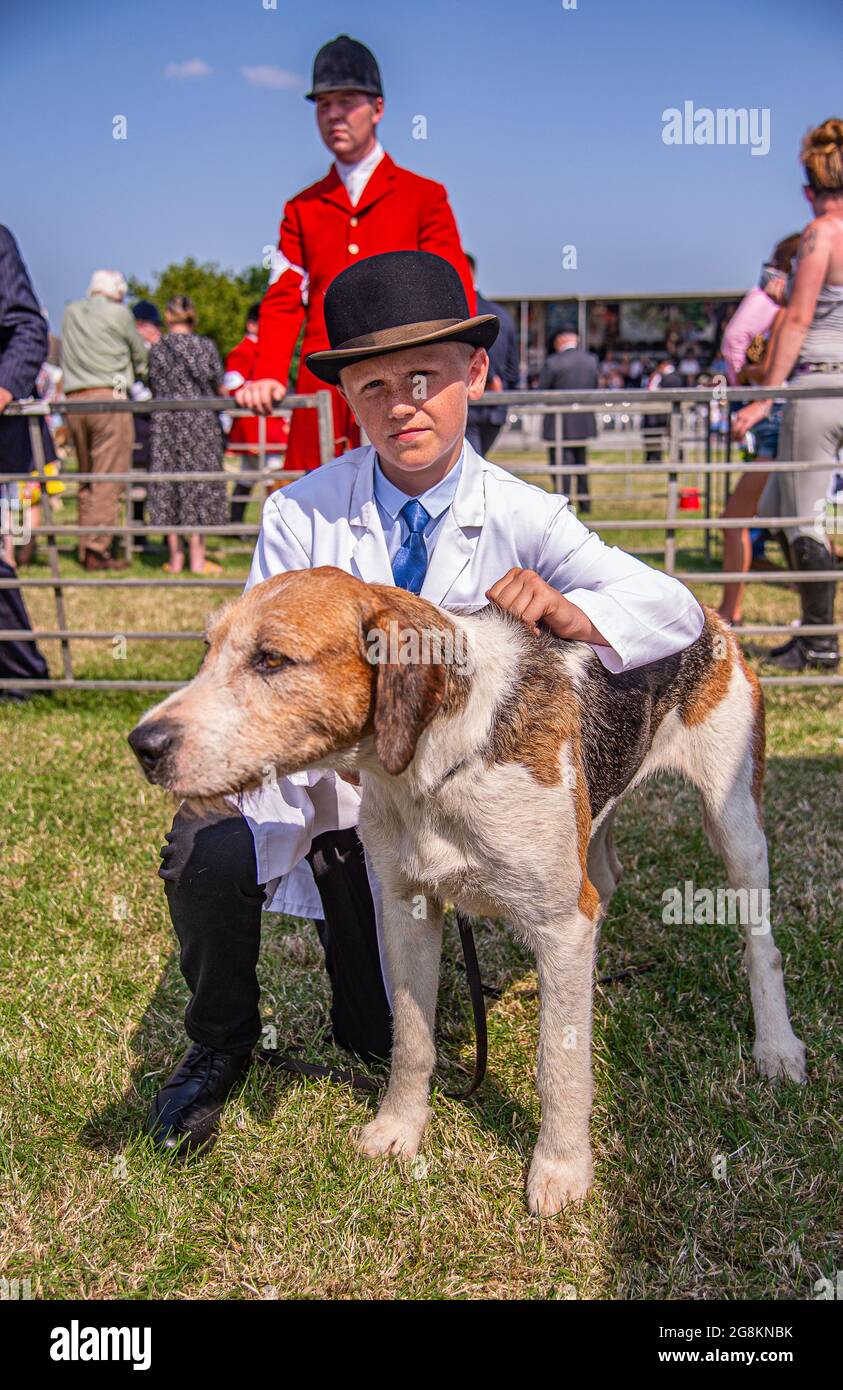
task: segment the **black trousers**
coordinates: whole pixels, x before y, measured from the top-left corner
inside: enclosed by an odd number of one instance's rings
[[[11,679],[48,679],[49,673],[46,662],[35,643],[31,641],[9,639],[0,642],[0,677]],[[31,626],[20,589],[0,589],[0,625],[3,629],[30,632]],[[15,579],[17,571],[0,558],[0,578]]]
[[[192,995],[184,1017],[188,1037],[221,1051],[246,1050],[256,1043],[262,1032],[256,967],[259,953],[264,887],[258,883],[254,842],[248,823],[238,815],[201,819],[178,812],[161,851],[161,869],[172,922],[180,944],[180,967]],[[326,917],[317,924],[332,988],[331,1021],[335,1042],[368,1060],[388,1058],[391,1048],[391,1019],[379,959],[374,908],[361,842],[354,828],[324,833],[314,839],[308,857]]]
[[[578,474],[560,475],[553,475],[554,491],[563,493],[570,498],[576,497],[579,509],[584,512],[591,511],[591,502],[587,496],[589,484],[587,474]],[[563,467],[572,468],[586,466],[586,446],[567,446],[563,447]],[[548,461],[551,466],[557,465],[557,451],[555,446],[548,449]],[[572,491],[572,481],[575,486],[575,495]]]
[[[246,510],[254,488],[254,483],[240,481],[235,484],[231,497],[230,512],[230,519],[232,524],[239,525],[243,523]],[[255,470],[261,465],[258,455],[238,454],[240,469],[250,469]]]

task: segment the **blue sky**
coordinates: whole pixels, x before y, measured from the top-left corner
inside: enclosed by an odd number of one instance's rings
[[[479,258],[481,287],[487,295],[740,288],[752,282],[771,244],[808,220],[800,190],[799,141],[808,126],[842,110],[843,5],[837,0],[640,0],[579,0],[568,10],[561,0],[491,0],[471,5],[448,1],[291,4],[289,0],[201,0],[73,0],[3,0],[1,71],[4,111],[15,113],[15,138],[4,140],[0,218],[17,236],[39,295],[56,324],[66,301],[83,293],[92,269],[110,265],[141,277],[189,255],[235,268],[260,261],[262,247],[275,239],[284,199],[326,173],[329,162],[304,93],[317,47],[342,31],[364,40],[379,57],[387,100],[381,140],[397,162],[447,184],[466,246]],[[747,146],[666,146],[661,113],[687,101],[699,107],[763,107],[770,111],[771,151],[755,157]],[[412,122],[420,114],[427,119],[427,140],[413,139]],[[126,117],[127,139],[112,139],[114,116]],[[576,246],[577,269],[563,269],[563,247]]]

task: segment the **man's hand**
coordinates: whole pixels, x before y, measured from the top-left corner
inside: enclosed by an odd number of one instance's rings
[[[246,383],[234,392],[234,399],[239,406],[257,411],[260,414],[269,414],[275,403],[282,400],[286,393],[286,385],[279,380],[266,378]]]
[[[8,404],[14,399],[11,393],[5,388],[0,387],[0,414],[2,414]]]
[[[555,636],[606,646],[611,645],[593,625],[584,612],[544,581],[534,571],[516,567],[511,569],[486,592],[486,597],[504,610],[523,621],[538,635],[540,631],[539,624],[543,623]]]

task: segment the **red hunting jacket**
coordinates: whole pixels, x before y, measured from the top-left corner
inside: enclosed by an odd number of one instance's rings
[[[231,394],[242,385],[255,379],[255,365],[258,349],[258,339],[246,334],[242,340],[226,357],[223,385]],[[259,455],[260,427],[258,417],[253,414],[234,418],[227,442],[239,454]],[[267,417],[265,421],[265,438],[268,450],[275,453],[282,453],[288,443],[289,427],[287,419],[283,417]]]
[[[347,406],[335,389],[326,387],[304,366],[306,354],[329,347],[323,312],[324,293],[333,278],[360,258],[395,250],[427,250],[451,261],[464,283],[471,316],[475,311],[475,291],[445,187],[397,166],[386,152],[371,175],[356,206],[352,204],[333,163],[327,176],[296,195],[285,206],[272,280],[261,305],[258,349],[253,378],[274,378],[287,383],[292,355],[303,320],[305,331],[295,389],[302,393],[330,389],[332,397],[337,455],[359,444],[359,431]],[[289,469],[312,469],[320,464],[316,412],[305,408],[294,410],[285,467]]]

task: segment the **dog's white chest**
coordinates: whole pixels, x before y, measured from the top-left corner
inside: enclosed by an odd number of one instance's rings
[[[365,811],[361,809],[360,831],[367,846],[377,859],[387,858],[401,878],[433,896],[455,898],[471,889],[473,893],[481,892],[489,873],[473,846],[469,849],[464,825],[459,818],[451,817],[425,803],[396,807],[364,802]]]
[[[456,779],[443,794],[415,800],[381,784],[362,800],[359,829],[380,875],[442,901],[449,900],[466,913],[510,920],[521,919],[535,880],[536,856],[559,875],[559,838],[560,808],[557,797],[538,787],[523,769],[497,768],[484,777]],[[523,794],[528,781],[537,803],[530,812],[524,811]],[[514,811],[516,804],[522,806],[520,822]]]

